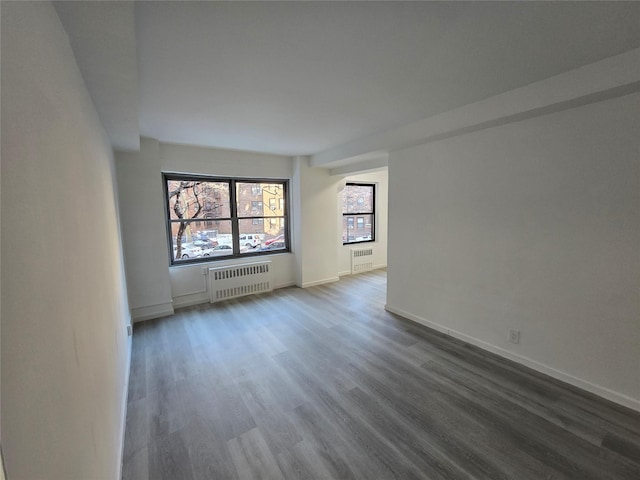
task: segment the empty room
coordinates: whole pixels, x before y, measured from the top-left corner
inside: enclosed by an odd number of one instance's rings
[[[0,2],[1,169],[0,174],[0,480],[394,479],[633,480],[640,478],[640,2],[290,1],[9,1]]]

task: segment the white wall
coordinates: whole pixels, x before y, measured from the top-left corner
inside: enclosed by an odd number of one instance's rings
[[[640,324],[638,315],[640,302],[640,164],[639,151],[640,95],[633,94],[392,153],[389,163],[389,230],[388,309],[432,326],[628,406],[640,410]],[[509,343],[506,336],[510,327],[522,331],[520,345]],[[418,239],[417,248],[404,248]]]
[[[121,252],[112,153],[78,69],[66,35],[52,5],[47,2],[1,2],[2,93],[2,274],[2,362],[2,440],[8,477],[12,480],[55,479],[116,479],[119,475],[128,365],[129,340],[124,329],[129,320]]]
[[[169,266],[165,217],[162,172],[177,172],[236,177],[292,179],[292,161],[290,157],[163,143],[143,137],[140,152],[134,153],[116,152],[120,199],[122,207],[122,223],[130,302],[135,320],[143,320],[173,313],[174,308],[207,302],[206,278],[202,273],[203,267],[240,263],[246,260],[238,259],[193,265]],[[295,284],[294,257],[292,253],[268,255],[273,264],[274,286],[277,288]]]
[[[285,179],[292,180],[292,161],[290,157],[249,152],[160,143],[160,164],[163,172],[177,172],[236,177]],[[175,308],[183,306],[206,302],[209,298],[206,288],[206,278],[202,273],[203,266],[220,266],[245,262],[244,258],[204,264],[176,266],[169,269],[173,299]],[[279,288],[295,284],[293,253],[281,253],[267,256],[272,262],[273,286]],[[164,252],[166,258],[166,232]]]
[[[170,172],[199,173],[209,175],[217,175],[237,177],[286,179],[290,179],[292,175],[292,157],[259,153],[164,143],[160,143],[160,168],[164,171]]]
[[[338,280],[338,259],[331,247],[338,237],[336,218],[338,177],[331,177],[327,169],[310,168],[308,157],[290,157],[165,143],[143,138],[140,152],[117,152],[116,158],[119,186],[119,196],[122,207],[122,226],[130,302],[134,320],[138,321],[173,313],[174,308],[207,302],[208,296],[203,267],[214,265],[218,266],[244,262],[239,259],[193,265],[169,266],[161,172],[175,172],[236,177],[290,179],[292,253],[273,254],[268,257],[273,263],[274,288],[295,285],[304,287]]]
[[[351,266],[350,252],[352,248],[365,246],[373,248],[373,264],[374,268],[379,268],[386,267],[387,263],[387,243],[388,203],[388,170],[386,169],[380,171],[356,175],[349,176],[342,180],[347,182],[374,183],[376,186],[376,210],[375,233],[375,241],[370,243],[351,245],[342,245],[342,193],[338,192],[337,207],[338,229],[338,269],[340,275],[350,274]]]
[[[327,169],[321,169],[310,167],[308,157],[295,157],[294,162],[294,170],[292,206],[294,227],[293,236],[293,242],[296,255],[296,286],[307,287],[338,280],[338,263],[334,248],[338,233],[336,220],[337,204],[337,191],[340,178],[332,177]]]
[[[140,152],[116,152],[116,166],[119,190],[118,191],[121,208],[121,220],[123,232],[123,244],[126,267],[129,301],[134,321],[173,314],[171,285],[168,273],[169,263],[167,246],[163,189],[159,158],[159,143],[155,140],[142,138]]]

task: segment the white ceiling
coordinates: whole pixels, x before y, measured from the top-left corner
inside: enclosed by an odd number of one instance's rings
[[[313,154],[367,135],[428,117],[639,47],[640,43],[640,3],[632,2],[267,2],[138,2],[135,7],[139,133],[164,141],[290,155]]]

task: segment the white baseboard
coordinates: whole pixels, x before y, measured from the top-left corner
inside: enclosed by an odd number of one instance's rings
[[[133,322],[138,322],[171,315],[175,314],[172,302],[168,302],[170,303],[165,303],[132,309],[132,316]]]
[[[301,286],[302,288],[306,288],[310,287],[339,281],[339,277],[337,276],[335,277],[331,277],[326,279],[303,283]]]
[[[176,309],[183,308],[200,304],[209,303],[210,300],[208,292],[200,293],[179,296],[173,298],[173,306],[174,310]]]
[[[628,396],[582,379],[544,364],[532,359],[525,357],[491,344],[479,339],[451,329],[387,304],[385,310],[428,327],[432,329],[453,337],[520,364],[556,379],[626,407],[640,412],[640,400]]]
[[[351,271],[349,270],[345,271],[343,271],[338,273],[339,278],[340,277],[344,276],[351,275]]]
[[[130,336],[125,333],[127,348],[126,346],[127,353],[125,377],[122,402],[121,407],[121,435],[119,449],[119,457],[117,465],[119,466],[118,477],[120,480],[122,477],[124,448],[126,425],[126,420],[128,400],[128,389],[131,365],[132,347],[132,336]],[[131,318],[129,317],[127,325],[131,325]],[[126,332],[126,325],[125,330]]]

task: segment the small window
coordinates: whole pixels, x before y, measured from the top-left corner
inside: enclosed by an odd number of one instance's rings
[[[375,184],[367,184],[347,183],[342,195],[343,211],[343,244],[367,242],[375,241]]]
[[[252,201],[251,203],[252,213],[257,214],[261,214],[263,209],[263,205],[262,201]]]

